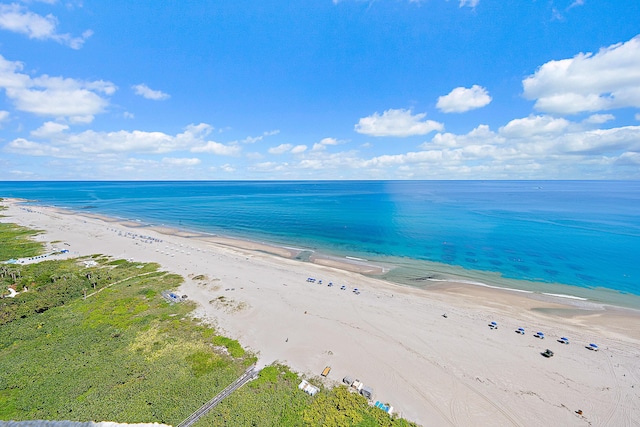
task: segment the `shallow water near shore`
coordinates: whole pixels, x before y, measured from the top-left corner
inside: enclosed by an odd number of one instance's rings
[[[450,283],[462,283],[475,286],[507,290],[519,294],[524,294],[547,301],[554,301],[583,310],[600,310],[606,305],[628,308],[640,311],[640,295],[621,292],[603,287],[593,288],[582,287],[556,283],[522,280],[504,277],[498,272],[465,269],[463,267],[431,262],[405,259],[385,259],[384,265],[394,265],[394,267],[380,277],[387,281],[424,289],[436,287]]]
[[[577,181],[410,181],[340,182],[38,182],[0,183],[0,196],[25,198],[86,213],[103,214],[148,224],[161,225],[299,248],[342,258],[349,257],[393,267],[383,275],[383,279],[424,288],[436,281],[454,278],[544,294],[566,295],[625,306],[640,307],[640,266],[635,258],[640,251],[640,182]]]

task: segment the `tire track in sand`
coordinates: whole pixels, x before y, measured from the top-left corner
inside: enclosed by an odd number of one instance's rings
[[[394,341],[406,350],[434,367],[450,378],[454,381],[454,391],[456,391],[458,385],[461,385],[474,395],[479,398],[499,413],[512,425],[518,427],[525,425],[515,418],[506,410],[469,384],[449,373],[440,365],[426,357],[412,348],[406,345],[396,338],[370,322],[363,317],[355,304],[352,303],[352,309],[358,316],[360,320],[386,339]],[[449,409],[449,415],[446,415],[431,398],[425,395],[422,390],[418,388],[396,371],[396,375],[403,379],[407,385],[409,385],[433,407],[440,415],[452,425],[456,426],[460,425],[455,414],[456,411],[453,409],[454,403],[450,402]],[[386,362],[383,362],[392,369],[394,368]]]

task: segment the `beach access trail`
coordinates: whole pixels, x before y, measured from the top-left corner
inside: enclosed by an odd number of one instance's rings
[[[157,262],[165,269],[186,277],[178,292],[199,304],[194,315],[212,323],[218,330],[259,354],[259,366],[279,361],[304,374],[319,376],[325,366],[333,367],[325,382],[338,384],[344,376],[356,378],[374,389],[374,399],[392,405],[401,416],[427,426],[640,426],[640,315],[635,311],[561,298],[492,289],[463,283],[440,283],[426,290],[396,285],[364,275],[347,263],[323,259],[317,263],[296,261],[294,252],[255,242],[241,242],[92,215],[85,215],[47,207],[23,207],[11,200],[1,220],[46,231],[36,238],[45,242],[61,241],[73,256],[99,253],[140,262]],[[600,351],[586,350],[589,343],[598,343]],[[555,341],[563,335],[571,339],[568,345]],[[549,359],[540,355],[548,348],[555,354]],[[544,340],[532,336],[537,331],[546,332]],[[492,320],[499,325],[495,330],[487,326]],[[525,329],[525,335],[514,333],[519,326]]]
[[[229,396],[235,391],[251,380],[256,378],[259,372],[260,371],[256,371],[255,366],[251,366],[236,380],[215,396],[183,421],[176,427],[189,427],[196,423],[200,418],[204,416],[219,404],[223,400]]]

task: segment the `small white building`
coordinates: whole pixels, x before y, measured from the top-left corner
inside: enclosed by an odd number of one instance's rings
[[[298,387],[301,390],[312,396],[319,392],[319,388],[312,385],[307,381],[306,380],[302,380]]]

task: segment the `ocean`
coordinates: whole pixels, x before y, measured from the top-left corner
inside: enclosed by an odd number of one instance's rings
[[[395,282],[422,287],[451,277],[535,292],[561,294],[574,297],[637,306],[640,294],[640,181],[339,181],[181,182],[0,182],[0,197],[15,197],[34,200],[38,203],[138,221],[147,224],[162,225],[311,250],[338,257],[353,257],[380,263],[390,268],[384,277]]]

